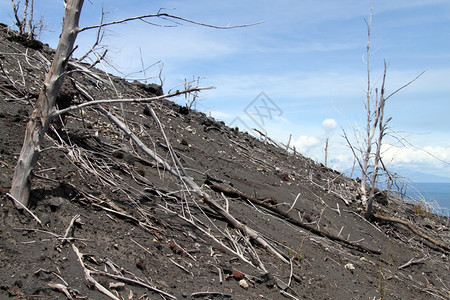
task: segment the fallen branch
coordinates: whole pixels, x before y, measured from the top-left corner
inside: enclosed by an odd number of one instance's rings
[[[72,300],[73,299],[71,295],[66,286],[62,284],[58,284],[50,282],[50,283],[47,284],[50,288],[55,289],[63,293],[64,293],[67,298],[68,299]]]
[[[192,275],[193,276],[192,272],[191,272],[181,265],[177,263],[172,259],[170,258],[169,260],[175,265],[188,274]]]
[[[279,292],[284,296],[291,299],[295,300],[299,300],[300,299],[282,290]]]
[[[220,292],[195,292],[190,295],[190,297],[194,297],[194,298],[210,296],[214,297],[215,296],[219,296],[228,298],[232,298],[232,296],[233,295]]]
[[[423,258],[415,260],[412,258],[406,263],[402,265],[397,268],[398,270],[403,269],[415,264],[420,264],[424,263],[424,262],[427,258],[428,257],[423,257]]]
[[[407,221],[397,218],[393,217],[389,217],[377,214],[374,214],[373,217],[378,220],[390,222],[397,223],[401,224],[405,226],[414,233],[426,240],[439,247],[434,249],[438,250],[442,250],[442,249],[448,252],[450,251],[450,247],[442,242],[436,240],[424,233],[417,229],[411,222]]]
[[[72,247],[74,251],[77,256],[80,263],[83,269],[84,274],[87,281],[93,285],[101,292],[112,299],[117,300],[121,300],[118,298],[94,279],[91,275],[91,271],[87,269],[83,261],[82,255],[74,244],[72,244]]]
[[[9,193],[7,193],[5,194],[17,204],[15,205],[17,205],[22,208],[30,214],[38,223],[42,228],[42,223],[39,218],[24,205]]]
[[[257,199],[252,196],[243,193],[239,191],[229,187],[223,186],[219,184],[209,181],[205,182],[214,190],[228,194],[229,196],[241,198],[263,207],[285,220],[294,225],[298,226],[307,230],[317,235],[325,237],[331,240],[339,242],[346,245],[361,250],[359,251],[367,252],[375,254],[381,254],[381,251],[373,249],[348,241],[337,236],[331,235],[331,234],[317,229],[301,222],[293,218],[287,213],[263,201]]]
[[[143,282],[129,278],[122,276],[116,275],[101,271],[96,270],[94,271],[89,271],[93,274],[101,275],[109,277],[114,279],[133,284],[139,285],[157,293],[161,294],[163,296],[173,299],[177,299],[176,297],[163,291],[158,289]]]
[[[67,241],[67,238],[69,234],[70,230],[73,226],[76,221],[77,221],[80,216],[79,214],[76,214],[71,220],[67,229],[66,229],[63,239],[64,237],[64,241]]]
[[[295,205],[297,202],[301,194],[302,193],[298,193],[298,194],[295,199],[291,206],[286,212],[287,213],[289,213],[295,206]]]

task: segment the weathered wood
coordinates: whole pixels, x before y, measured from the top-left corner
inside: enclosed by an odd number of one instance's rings
[[[357,249],[361,251],[367,252],[375,254],[381,254],[381,251],[374,249],[348,241],[337,236],[335,236],[327,232],[322,231],[301,222],[293,218],[287,213],[277,208],[272,206],[268,203],[257,199],[249,195],[247,195],[235,189],[228,187],[209,181],[207,183],[213,190],[221,192],[234,197],[238,197],[249,201],[255,204],[263,207],[275,214],[282,219],[292,224],[300,227],[309,231],[314,234],[325,237],[329,239],[346,245]]]
[[[26,207],[28,205],[31,188],[32,174],[40,155],[42,141],[49,126],[52,120],[52,115],[55,110],[56,99],[65,77],[65,71],[68,60],[72,53],[75,40],[79,31],[78,24],[84,0],[67,0],[66,4],[64,21],[61,35],[50,70],[46,75],[38,100],[27,125],[24,140],[15,170],[11,186],[10,194]]]
[[[440,250],[442,249],[448,252],[450,251],[450,246],[449,246],[442,242],[436,240],[424,233],[417,229],[411,222],[407,221],[397,218],[393,217],[389,217],[378,214],[374,214],[373,217],[374,219],[386,222],[395,223],[401,224],[405,226],[414,233],[426,240],[439,247],[441,248],[436,248],[436,250]]]

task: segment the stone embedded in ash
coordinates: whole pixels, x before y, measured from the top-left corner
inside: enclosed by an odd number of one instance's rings
[[[234,279],[239,280],[243,279],[244,278],[244,274],[241,272],[237,270],[232,270],[232,275]]]
[[[284,291],[285,291],[289,288],[287,284],[280,280],[278,280],[277,279],[276,284],[278,287],[280,289]]]
[[[60,197],[52,197],[48,199],[47,202],[51,209],[55,210],[57,209],[64,204],[65,200],[64,198]]]

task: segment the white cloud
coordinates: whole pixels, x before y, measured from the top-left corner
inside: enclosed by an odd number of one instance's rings
[[[336,128],[337,128],[338,124],[335,119],[325,119],[322,123],[322,125],[324,129],[326,134],[328,134]]]
[[[315,72],[290,72],[266,74],[246,73],[226,73],[218,74],[213,78],[208,79],[219,88],[213,92],[215,97],[229,97],[244,96],[250,100],[257,95],[263,90],[269,95],[278,99],[283,98],[290,98],[292,103],[299,98],[306,99],[316,97],[330,97],[337,98],[342,97],[347,99],[352,98],[359,99],[364,82],[364,74],[357,72],[339,72],[331,70],[323,70]]]
[[[385,143],[382,147],[382,155],[385,162],[395,166],[398,165],[410,165],[414,164],[427,165],[430,167],[441,168],[448,167],[450,164],[450,147],[432,146],[427,146],[422,149],[410,148],[393,146]]]
[[[225,112],[217,110],[213,110],[205,109],[206,113],[208,116],[210,115],[217,120],[228,120],[233,118],[233,114],[232,114]]]
[[[317,138],[312,136],[310,136],[302,135],[295,139],[293,144],[298,152],[303,154],[304,155],[308,154],[310,152],[314,149],[318,147],[321,143],[320,139]]]

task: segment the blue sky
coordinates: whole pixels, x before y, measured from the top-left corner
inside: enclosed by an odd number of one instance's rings
[[[185,24],[174,27],[158,27],[139,22],[109,27],[103,43],[110,49],[108,59],[125,75],[141,70],[141,51],[144,64],[150,65],[159,61],[164,62],[165,91],[183,83],[185,79],[201,77],[201,86],[215,85],[216,89],[202,93],[195,106],[199,110],[240,128],[258,128],[276,140],[286,143],[291,135],[297,150],[319,162],[323,162],[325,138],[330,137],[328,166],[343,170],[352,165],[352,155],[341,136],[343,127],[350,135],[354,126],[361,127],[365,117],[363,100],[366,83],[365,49],[367,42],[367,29],[364,19],[369,17],[370,0],[224,1],[85,1],[80,26],[98,24],[100,17],[102,4],[107,12],[106,21],[156,12],[161,8],[166,12],[201,22],[224,26],[264,21],[258,25],[240,29],[220,30]],[[386,114],[393,117],[392,128],[407,139],[414,147],[402,147],[387,138],[384,154],[385,161],[392,167],[404,167],[405,176],[414,171],[450,177],[450,62],[450,2],[446,0],[375,0],[371,47],[372,82],[379,85],[384,61],[388,62],[387,93],[392,92],[428,68],[427,72],[414,83],[390,99],[386,107]],[[35,17],[43,16],[46,27],[40,39],[55,48],[59,35],[63,11],[63,0],[35,1]],[[93,43],[95,31],[80,34],[77,41],[79,48],[74,55],[81,55]],[[1,1],[0,6],[0,22],[12,24],[10,1]],[[147,71],[147,76],[157,76],[160,69],[156,66]],[[133,74],[129,78],[142,78],[143,74]],[[261,115],[257,118],[254,113],[258,107]],[[182,105],[184,97],[177,100]]]

